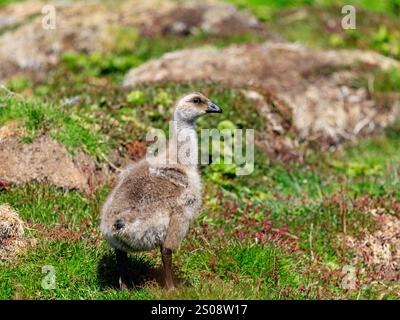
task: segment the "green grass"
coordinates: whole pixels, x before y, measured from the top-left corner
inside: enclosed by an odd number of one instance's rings
[[[0,0],[0,6],[4,6],[12,3],[26,1],[24,0]]]
[[[130,256],[132,268],[141,272],[139,284],[128,293],[116,290],[115,265],[111,250],[99,234],[98,227],[100,207],[109,189],[103,188],[90,197],[75,191],[66,192],[51,186],[31,184],[24,187],[14,187],[0,194],[0,203],[10,203],[29,224],[28,237],[36,238],[37,243],[11,267],[3,265],[0,270],[3,281],[0,287],[0,298],[72,299],[101,299],[204,298],[303,299],[353,297],[353,293],[342,290],[339,285],[341,277],[330,275],[330,271],[341,270],[343,264],[340,243],[336,240],[342,229],[340,206],[342,200],[348,216],[348,235],[359,236],[366,230],[374,231],[375,226],[365,213],[370,209],[354,205],[360,197],[366,197],[373,202],[389,206],[390,200],[400,197],[399,164],[399,129],[396,124],[386,130],[387,134],[366,140],[356,146],[349,146],[344,151],[324,156],[310,154],[303,165],[292,163],[290,167],[270,162],[258,151],[255,174],[248,177],[224,178],[226,184],[219,185],[206,174],[210,168],[205,168],[205,189],[206,195],[204,209],[175,258],[176,271],[183,283],[178,290],[171,292],[163,291],[156,282],[161,265],[159,257],[148,253]],[[277,228],[286,226],[291,233],[299,237],[299,249],[293,249],[291,245],[272,240],[259,243],[253,242],[261,226],[268,221]],[[58,287],[54,290],[41,289],[42,274],[40,269],[45,265],[52,265],[56,270]],[[383,291],[379,284],[372,284],[357,292],[358,298],[374,298]],[[355,162],[362,168],[379,166],[379,170],[358,170],[350,174]],[[390,289],[393,285],[389,283],[385,297],[395,297]],[[222,100],[229,90],[214,94]],[[243,98],[233,92],[232,103]],[[243,233],[246,240],[239,240],[238,230]],[[327,273],[327,278],[320,278],[319,273]],[[318,262],[313,261],[311,257],[318,257]],[[337,176],[343,176],[344,182],[339,180]],[[352,259],[350,251],[346,257]],[[325,293],[321,295],[322,287]]]
[[[58,104],[50,103],[46,103],[36,99],[26,99],[15,96],[9,96],[4,94],[0,96],[0,125],[5,125],[9,121],[18,121],[22,122],[22,127],[25,128],[27,133],[21,139],[27,141],[32,141],[37,135],[48,133],[54,138],[66,146],[67,149],[73,154],[79,147],[89,154],[99,157],[110,150],[110,144],[105,136],[101,134],[97,128],[93,126],[93,121],[89,118],[80,116],[76,114],[70,114],[68,110]]]
[[[73,151],[81,144],[94,155],[99,155],[98,148],[105,154],[111,144],[122,147],[134,140],[144,141],[147,132],[152,128],[159,128],[168,133],[172,112],[170,106],[182,95],[191,91],[203,91],[224,109],[224,113],[218,116],[212,116],[207,119],[199,119],[198,128],[216,128],[223,120],[235,119],[235,126],[239,128],[253,128],[257,130],[262,130],[264,126],[263,119],[259,117],[255,107],[252,102],[245,98],[239,89],[233,89],[217,84],[198,83],[176,84],[151,84],[136,87],[133,91],[112,86],[106,87],[97,87],[89,85],[82,86],[75,84],[68,85],[61,82],[60,90],[52,92],[51,98],[62,100],[64,96],[71,97],[81,97],[80,101],[75,106],[57,107],[51,112],[57,111],[62,113],[52,117],[63,121],[53,121],[58,129],[52,133],[55,138],[64,143]],[[21,114],[13,115],[13,109],[9,106],[4,110],[3,123],[7,119],[22,118]],[[33,120],[37,122],[36,126],[45,125],[47,116],[44,111],[39,113]],[[140,98],[132,99],[132,93]],[[43,97],[38,101],[44,101]],[[68,117],[64,112],[68,111]],[[0,124],[2,118],[0,112]],[[24,110],[16,107],[19,111]]]
[[[398,18],[400,14],[400,4],[399,0],[375,1],[364,0],[354,1],[312,0],[278,1],[264,1],[254,0],[248,1],[236,0],[229,1],[249,10],[260,19],[265,21],[267,29],[280,35],[290,41],[297,41],[313,47],[332,48],[348,48],[371,49],[388,56],[400,58],[400,34],[398,28]],[[356,9],[356,29],[345,30],[341,28],[341,20],[343,16],[340,9],[347,4],[355,5]]]
[[[400,216],[397,205],[400,197],[400,123],[396,122],[379,134],[330,153],[308,150],[303,162],[276,163],[256,148],[255,171],[249,176],[236,176],[228,166],[201,166],[204,195],[203,209],[174,258],[175,271],[180,283],[178,290],[164,291],[159,284],[161,260],[156,251],[130,255],[131,274],[136,282],[128,292],[118,290],[114,254],[99,232],[99,210],[112,185],[105,185],[90,195],[74,191],[66,191],[44,183],[30,183],[0,191],[0,203],[9,203],[27,223],[26,236],[36,241],[14,261],[0,264],[0,299],[341,299],[398,299],[398,282],[379,279],[368,270],[358,276],[360,287],[355,290],[343,290],[341,284],[343,267],[354,261],[354,251],[343,252],[340,240],[343,228],[342,215],[344,210],[347,220],[347,235],[356,238],[375,231],[378,226],[369,214],[372,209],[383,208],[393,215]],[[113,148],[125,155],[130,142],[137,140],[144,141],[146,132],[153,127],[168,130],[172,102],[188,91],[203,91],[224,109],[223,114],[200,119],[198,129],[231,126],[264,131],[265,124],[252,102],[246,99],[239,88],[231,88],[214,83],[165,83],[141,85],[130,91],[117,86],[129,69],[172,50],[209,45],[221,47],[231,44],[264,41],[262,37],[252,35],[217,37],[199,33],[184,37],[140,38],[135,31],[122,28],[114,31],[116,40],[106,52],[87,55],[66,51],[60,64],[51,70],[44,81],[37,83],[25,77],[15,77],[6,86],[17,93],[11,97],[2,91],[0,95],[0,126],[16,120],[25,131],[20,141],[27,144],[41,134],[48,134],[65,145],[72,155],[80,148],[101,161]],[[266,22],[267,28],[291,40],[318,47],[355,47],[372,49],[398,58],[392,43],[397,43],[395,1],[357,1],[368,14],[359,16],[359,29],[353,32],[325,32],[323,27],[327,20],[340,14],[341,1],[307,0],[291,1],[231,0],[236,4],[249,9]],[[391,93],[398,92],[399,76],[396,70],[383,73],[371,72],[351,85],[355,87],[368,87],[367,77],[374,77],[374,94],[388,98]],[[55,267],[56,289],[49,290],[42,288],[42,268],[47,265]],[[306,18],[289,23],[285,20],[299,9],[310,10]],[[76,98],[76,104],[65,103],[65,98]],[[365,267],[362,263],[357,263],[357,271]],[[369,10],[385,13],[378,16]]]
[[[363,141],[332,154],[322,154],[316,151],[308,153],[303,164],[294,162],[286,164],[272,162],[260,151],[256,150],[255,170],[251,176],[234,177],[231,172],[210,166],[201,166],[205,193],[204,209],[175,257],[176,272],[182,283],[177,291],[167,292],[159,287],[161,260],[156,253],[131,254],[131,269],[138,281],[129,293],[116,290],[115,263],[112,251],[100,234],[98,228],[100,206],[109,190],[109,185],[89,196],[73,191],[67,192],[48,185],[30,184],[0,192],[0,203],[10,203],[29,224],[28,236],[36,239],[36,245],[10,266],[6,264],[0,267],[0,273],[5,280],[0,286],[0,298],[71,299],[149,299],[158,298],[189,299],[216,299],[220,298],[241,299],[311,299],[395,297],[396,284],[389,282],[372,282],[373,276],[365,276],[367,285],[352,293],[340,288],[341,277],[336,274],[355,256],[350,251],[343,255],[338,237],[342,232],[341,206],[345,207],[348,223],[348,235],[357,237],[375,230],[375,222],[365,213],[375,206],[390,208],[391,201],[400,196],[399,160],[400,132],[397,122],[380,135]],[[158,127],[168,130],[166,122],[171,116],[168,105],[183,93],[194,90],[202,90],[224,109],[224,114],[199,121],[199,128],[217,127],[231,119],[236,127],[264,130],[264,124],[253,105],[238,90],[206,83],[176,84],[163,83],[139,86],[133,91],[109,88],[96,89],[89,86],[77,105],[68,107],[33,99],[3,97],[0,112],[0,124],[19,118],[30,135],[48,132],[70,148],[72,152],[83,145],[86,149],[103,137],[108,137],[124,154],[124,145],[136,139],[143,139],[147,128]],[[41,287],[42,276],[41,267],[51,265],[56,269],[57,289],[47,291]],[[286,239],[276,239],[266,225],[285,230],[298,238],[295,245]],[[96,135],[84,134],[86,127],[99,129]],[[368,205],[359,207],[362,197],[367,197]],[[75,96],[77,88],[71,87],[69,96]]]
[[[242,8],[246,8],[250,10],[261,19],[266,19],[271,18],[273,12],[274,14],[278,9],[289,8],[300,8],[306,6],[311,6],[325,8],[333,6],[342,7],[345,5],[352,5],[356,7],[375,12],[384,13],[396,16],[400,15],[400,4],[398,0],[385,0],[381,1],[367,0],[353,0],[351,1],[335,0],[262,0],[229,0],[226,2],[230,2]]]
[[[64,191],[48,185],[29,184],[23,187],[14,187],[0,194],[0,203],[10,203],[29,224],[27,238],[36,238],[36,244],[11,266],[7,264],[0,266],[0,273],[3,280],[0,285],[0,298],[71,299],[144,299],[163,298],[186,299],[190,298],[215,299],[223,298],[258,299],[373,298],[382,293],[383,287],[373,281],[356,292],[348,292],[340,288],[341,277],[331,273],[341,269],[344,264],[340,244],[336,238],[341,233],[340,202],[344,203],[348,218],[348,235],[358,236],[367,230],[373,231],[375,226],[365,213],[368,208],[354,205],[359,197],[366,197],[381,206],[400,196],[398,149],[400,142],[397,128],[387,129],[387,135],[370,139],[355,147],[348,147],[344,152],[317,158],[310,156],[304,166],[291,165],[290,169],[280,164],[269,164],[258,159],[256,176],[247,178],[264,182],[253,185],[242,180],[228,180],[239,187],[237,194],[206,179],[204,211],[196,221],[182,247],[175,256],[176,271],[182,283],[177,290],[169,292],[162,290],[157,283],[160,273],[161,262],[159,256],[151,253],[132,254],[130,260],[134,275],[138,277],[137,285],[128,292],[116,290],[115,264],[112,252],[99,233],[98,226],[100,206],[109,190],[103,187],[90,197],[75,191]],[[292,244],[272,238],[261,239],[258,243],[254,241],[266,221],[276,228],[287,227],[289,232],[299,237],[298,250]],[[381,170],[361,173],[354,176],[346,175],[346,167],[331,166],[331,161],[371,163],[381,165]],[[40,268],[48,264],[55,267],[57,286],[53,291],[41,288],[43,276]],[[384,297],[394,298],[395,283],[386,283]],[[346,181],[345,185],[336,178],[341,174]],[[261,181],[257,174],[263,174],[269,178]],[[262,200],[253,195],[264,193]],[[352,260],[352,253],[348,252],[346,258]],[[346,190],[344,194],[339,193],[341,186]],[[266,232],[265,237],[275,234]]]
[[[156,274],[160,266],[160,259],[150,254],[131,255],[132,268],[143,272],[144,281],[128,293],[116,290],[115,265],[110,249],[98,232],[99,210],[109,188],[101,189],[90,197],[75,191],[68,192],[46,185],[28,185],[24,187],[14,187],[0,194],[0,203],[10,203],[29,224],[28,237],[36,238],[37,243],[11,267],[7,264],[0,267],[3,281],[0,286],[0,298],[76,299],[81,298],[112,299],[121,298],[140,299],[163,298],[210,298],[299,299],[343,297],[350,294],[340,289],[337,276],[322,280],[311,272],[302,275],[310,264],[311,252],[321,260],[311,265],[322,273],[325,268],[341,269],[340,247],[335,236],[341,232],[340,213],[335,195],[340,185],[336,177],[343,169],[328,165],[331,160],[350,162],[355,160],[382,164],[382,171],[354,176],[347,185],[360,190],[344,194],[347,202],[361,195],[370,197],[372,201],[382,195],[399,194],[400,187],[399,178],[390,169],[391,161],[395,164],[394,172],[398,172],[398,137],[392,133],[397,131],[393,128],[389,137],[374,138],[356,147],[318,161],[310,158],[310,166],[286,168],[281,165],[269,165],[265,162],[258,162],[258,168],[268,175],[271,186],[261,185],[269,200],[259,201],[250,197],[248,192],[260,192],[260,184],[252,186],[241,181],[231,181],[244,189],[237,195],[207,181],[205,208],[176,257],[177,273],[184,282],[178,290],[171,292],[162,291],[148,272],[153,268]],[[265,212],[272,210],[270,220],[277,227],[287,225],[290,232],[299,236],[302,253],[296,250],[288,250],[290,246],[272,241],[257,245],[252,239],[266,218]],[[358,235],[362,230],[375,228],[363,210],[359,211],[348,204],[349,234]],[[57,288],[53,290],[41,289],[42,274],[40,269],[45,265],[51,265],[56,269]],[[358,292],[365,298],[374,297],[378,289]],[[238,241],[236,230],[242,230],[248,240]],[[318,286],[327,288],[325,297],[320,295]],[[373,181],[382,192],[369,188]],[[300,184],[309,194],[304,199]],[[215,198],[214,193],[223,191],[224,196]],[[324,198],[320,197],[317,189],[324,189]],[[385,153],[376,145],[385,143]],[[247,208],[247,199],[252,199],[251,208]],[[290,199],[282,201],[288,194]],[[309,183],[304,184],[305,177]],[[255,208],[259,205],[262,211]]]

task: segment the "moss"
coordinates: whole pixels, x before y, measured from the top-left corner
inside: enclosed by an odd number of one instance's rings
[[[23,123],[23,127],[27,130],[28,134],[22,138],[22,142],[30,142],[39,134],[49,133],[53,137],[64,145],[73,154],[76,149],[81,148],[90,154],[99,157],[110,150],[110,144],[107,138],[86,119],[69,113],[66,109],[58,105],[51,103],[46,103],[36,99],[19,100],[18,98],[4,96],[0,96],[0,126],[11,120],[21,120]]]

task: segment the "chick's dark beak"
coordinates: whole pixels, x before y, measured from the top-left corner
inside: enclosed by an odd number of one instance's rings
[[[222,109],[218,106],[215,104],[211,102],[209,102],[208,105],[208,109],[205,111],[208,113],[222,113]]]

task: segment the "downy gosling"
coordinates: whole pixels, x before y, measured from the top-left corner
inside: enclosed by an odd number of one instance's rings
[[[163,265],[163,275],[166,287],[169,289],[174,287],[172,272],[172,253],[178,248],[188,231],[190,224],[200,211],[201,207],[201,190],[200,177],[197,166],[198,143],[195,128],[195,122],[200,116],[210,113],[221,113],[222,109],[212,102],[202,93],[195,92],[186,95],[177,101],[173,115],[173,135],[166,151],[150,159],[144,159],[133,165],[127,167],[121,172],[116,186],[108,197],[102,208],[100,230],[115,251],[119,275],[119,284],[122,289],[127,288],[128,273],[127,266],[129,252],[145,251],[160,248]]]

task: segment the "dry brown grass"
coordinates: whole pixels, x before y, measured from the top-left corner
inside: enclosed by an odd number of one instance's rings
[[[7,204],[1,204],[0,207],[0,261],[5,260],[9,260],[18,255],[27,243],[24,236],[24,227],[25,223],[21,220],[17,212],[13,209]]]

